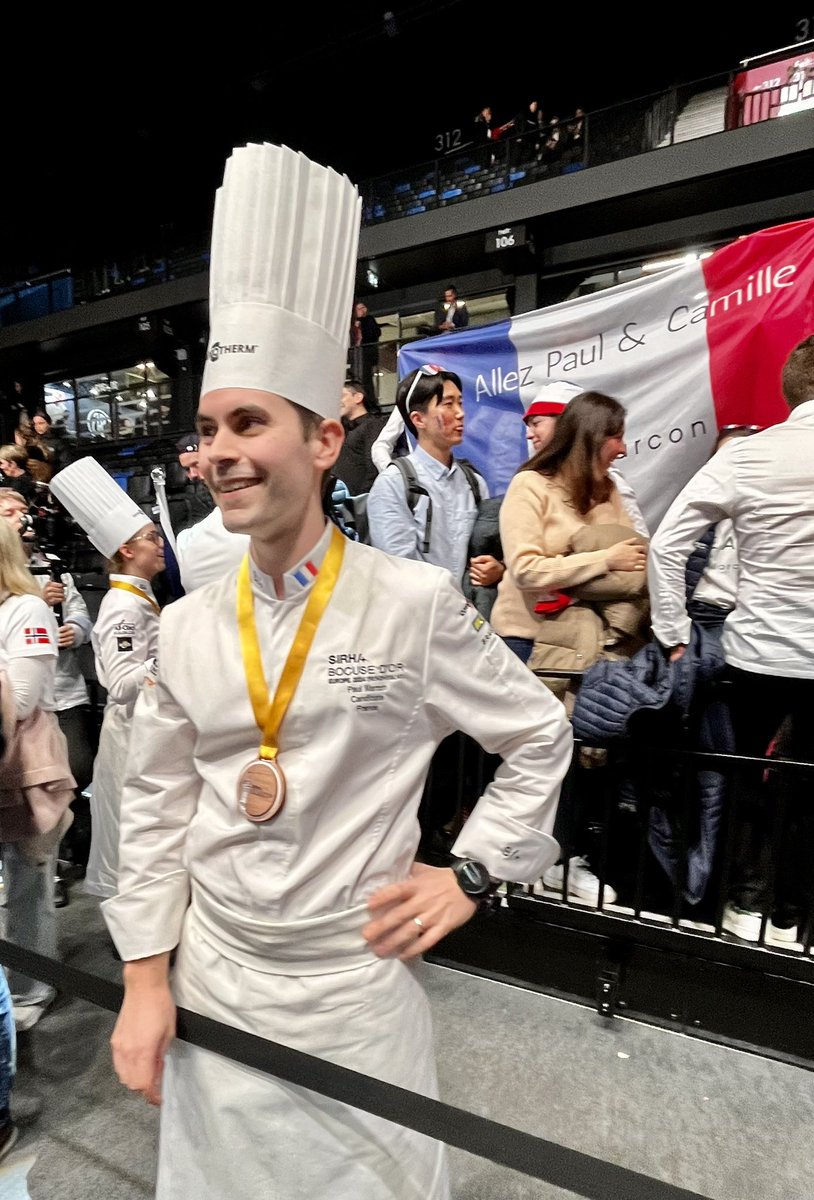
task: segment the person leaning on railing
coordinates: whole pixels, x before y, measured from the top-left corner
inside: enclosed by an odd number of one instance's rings
[[[652,540],[650,553],[653,632],[672,660],[681,657],[689,640],[691,622],[685,607],[685,569],[695,541],[715,521],[731,519],[738,552],[737,603],[724,625],[722,640],[731,687],[729,691],[737,754],[762,757],[785,721],[787,758],[811,761],[810,716],[814,702],[814,546],[814,336],[808,336],[791,350],[782,369],[779,383],[790,412],[786,421],[749,437],[737,439],[713,456],[673,501]],[[810,778],[793,771],[783,789],[784,817],[777,862],[772,864],[772,844],[777,792],[767,787],[762,766],[738,773],[736,799],[737,839],[723,928],[744,939],[758,941],[764,915],[771,914],[767,937],[794,942],[811,914],[814,891],[810,851],[814,841],[814,809],[810,802]]]

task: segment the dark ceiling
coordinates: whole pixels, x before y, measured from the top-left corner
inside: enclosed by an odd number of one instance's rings
[[[284,142],[348,174],[356,181],[434,157],[436,135],[458,128],[468,138],[476,112],[488,102],[502,122],[536,96],[547,114],[566,115],[578,105],[589,110],[736,68],[740,59],[791,44],[805,32],[799,5],[775,5],[761,15],[756,6],[726,7],[726,17],[689,4],[643,19],[640,8],[521,6],[509,11],[461,0],[421,0],[402,4],[304,5],[214,12],[204,28],[167,29],[165,8],[140,5],[80,29],[77,10],[29,30],[18,11],[16,35],[7,36],[0,85],[4,185],[0,191],[0,286],[58,268],[91,266],[156,243],[160,230],[175,247],[206,233],[225,158],[233,146],[252,139]]]

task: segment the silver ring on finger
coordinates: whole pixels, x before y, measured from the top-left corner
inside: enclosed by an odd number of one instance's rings
[[[425,928],[425,924],[419,916],[415,916],[413,919],[413,922],[422,932]]]

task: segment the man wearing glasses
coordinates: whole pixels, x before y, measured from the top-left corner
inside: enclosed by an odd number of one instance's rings
[[[685,567],[696,540],[715,522],[731,518],[738,555],[737,604],[724,623],[722,641],[730,682],[729,694],[737,754],[762,757],[780,728],[786,722],[785,756],[810,761],[810,714],[814,700],[814,421],[814,336],[808,336],[791,351],[783,367],[780,382],[790,413],[786,421],[750,436],[734,438],[692,478],[669,508],[650,545],[652,627],[672,662],[682,656],[689,641],[691,621],[685,609]],[[765,939],[774,942],[794,942],[811,912],[812,890],[811,847],[814,842],[814,811],[810,803],[810,779],[796,771],[785,791],[785,824],[775,865],[770,860],[776,798],[764,784],[762,768],[739,772],[735,794],[738,834],[723,928],[748,941],[759,941],[764,916],[770,913]]]
[[[473,585],[489,587],[501,578],[504,566],[491,556],[482,556],[468,563],[468,548],[480,501],[489,498],[487,482],[468,465],[455,462],[452,449],[460,444],[465,430],[460,377],[429,363],[408,374],[399,386],[395,403],[407,427],[416,435],[418,445],[406,458],[417,480],[412,499],[398,463],[394,462],[375,479],[367,504],[371,544],[398,557],[428,562],[448,569],[459,586],[468,567]]]

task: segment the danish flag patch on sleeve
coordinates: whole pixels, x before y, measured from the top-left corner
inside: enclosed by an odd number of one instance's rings
[[[45,627],[25,627],[25,645],[51,645],[51,640],[48,631]]]

